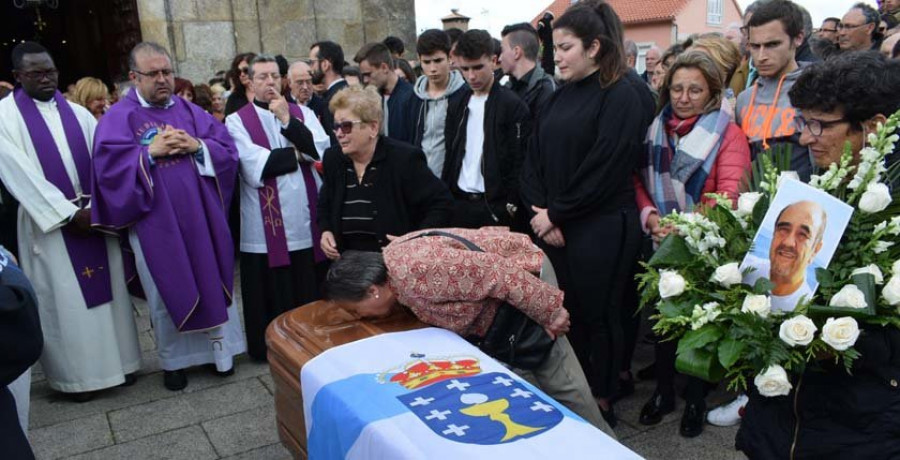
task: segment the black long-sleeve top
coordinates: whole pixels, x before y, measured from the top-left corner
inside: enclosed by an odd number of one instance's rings
[[[532,205],[548,209],[548,216],[555,225],[563,225],[567,222],[593,213],[609,213],[625,207],[635,208],[632,173],[643,150],[647,130],[654,116],[654,102],[648,87],[635,72],[630,71],[613,84],[603,89],[596,73],[576,82],[566,84],[556,91],[538,118],[537,127],[523,167],[521,193],[526,209],[530,212]]]
[[[365,181],[372,184],[370,191],[373,226],[378,243],[382,246],[388,244],[387,235],[402,235],[414,230],[429,228],[439,228],[448,225],[452,212],[453,199],[445,184],[428,169],[424,153],[411,145],[379,135],[373,157],[365,172]],[[347,173],[347,168],[352,168],[352,161],[342,153],[339,145],[330,149],[324,156],[324,176],[318,204],[318,224],[322,231],[331,231],[336,239],[339,250],[343,251],[343,215],[347,186],[356,177]]]

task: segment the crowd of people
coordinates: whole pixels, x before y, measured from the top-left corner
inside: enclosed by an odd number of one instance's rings
[[[42,367],[51,388],[83,403],[109,387],[134,384],[141,363],[131,298],[143,297],[148,303],[166,388],[176,391],[188,386],[186,368],[202,365],[223,378],[233,374],[236,354],[266,361],[265,328],[278,315],[323,297],[364,316],[379,316],[402,304],[426,323],[452,330],[478,343],[490,330],[503,302],[522,311],[561,344],[544,360],[535,382],[595,425],[613,435],[616,402],[632,395],[636,379],[656,379],[656,390],[640,411],[639,424],[654,425],[675,408],[675,342],[653,336],[655,363],[632,373],[632,359],[641,324],[635,276],[671,228],[659,223],[670,212],[691,212],[715,193],[735,197],[756,156],[773,148],[789,152],[791,169],[804,181],[838,161],[848,141],[857,160],[869,134],[900,108],[900,0],[853,5],[842,18],[828,18],[815,30],[809,12],[788,0],[758,0],[747,7],[741,23],[645,53],[645,72],[635,71],[639,53],[612,7],[600,0],[583,0],[556,17],[507,26],[497,39],[484,30],[426,30],[417,36],[414,61],[404,60],[405,44],[395,37],[364,45],[348,62],[342,45],[325,39],[310,46],[308,58],[291,63],[281,56],[243,52],[206,84],[177,78],[169,50],[150,42],[140,43],[129,53],[129,80],[110,91],[101,80],[85,76],[61,94],[52,55],[36,42],[17,44],[12,55],[16,85],[0,103],[0,243],[0,344],[6,346],[6,329],[43,338]],[[704,399],[714,383],[686,378],[680,435],[698,437],[707,423],[724,426],[742,423],[735,446],[753,459],[837,455],[890,459],[900,448],[895,420],[900,414],[900,333],[886,329],[869,331],[858,344],[867,354],[850,377],[836,372],[812,376],[803,397],[761,398],[752,392],[709,412]],[[0,354],[0,430],[27,430],[29,367],[39,357],[33,343]],[[465,251],[439,233],[402,237],[413,232],[440,228],[475,241],[487,251]],[[246,334],[233,296],[237,260]],[[23,435],[0,441],[27,451]],[[24,288],[15,258],[35,289]],[[548,270],[559,287],[544,284]],[[32,320],[35,302],[41,325]]]

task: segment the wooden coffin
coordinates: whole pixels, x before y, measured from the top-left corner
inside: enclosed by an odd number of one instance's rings
[[[405,309],[399,309],[389,317],[372,320],[360,320],[348,312],[328,302],[321,301],[308,304],[281,315],[270,324],[266,333],[270,371],[275,387],[276,422],[281,442],[296,458],[307,459],[306,440],[306,431],[300,382],[300,370],[304,364],[327,349],[364,338],[388,332],[396,332],[426,327]]]

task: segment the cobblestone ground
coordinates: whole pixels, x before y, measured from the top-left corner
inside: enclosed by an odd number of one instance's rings
[[[146,305],[138,304],[136,311],[144,362],[135,386],[106,390],[89,402],[78,404],[65,399],[48,387],[39,366],[34,368],[31,398],[30,430],[29,435],[38,459],[245,459],[249,460],[288,459],[291,455],[280,445],[276,431],[272,382],[267,365],[253,363],[244,356],[237,358],[235,375],[223,379],[199,368],[188,372],[189,385],[182,391],[174,392],[164,389]],[[655,382],[638,382],[635,394],[615,406],[620,419],[616,432],[621,442],[648,459],[740,459],[744,457],[732,448],[736,429],[708,426],[702,435],[693,439],[684,439],[677,434],[683,401],[679,400],[675,412],[666,416],[662,423],[653,427],[642,426],[637,421],[641,406],[653,392]],[[652,345],[641,344],[636,354],[635,370],[652,361]],[[710,407],[728,400],[729,396],[720,391],[709,397]]]

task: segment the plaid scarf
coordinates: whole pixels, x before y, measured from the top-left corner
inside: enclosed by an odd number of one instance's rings
[[[664,216],[674,211],[691,211],[696,203],[700,202],[705,182],[715,162],[724,134],[733,118],[733,111],[727,100],[723,100],[722,108],[687,120],[678,119],[674,114],[671,105],[667,105],[650,126],[647,137],[647,155],[641,162],[641,178],[660,215]]]

